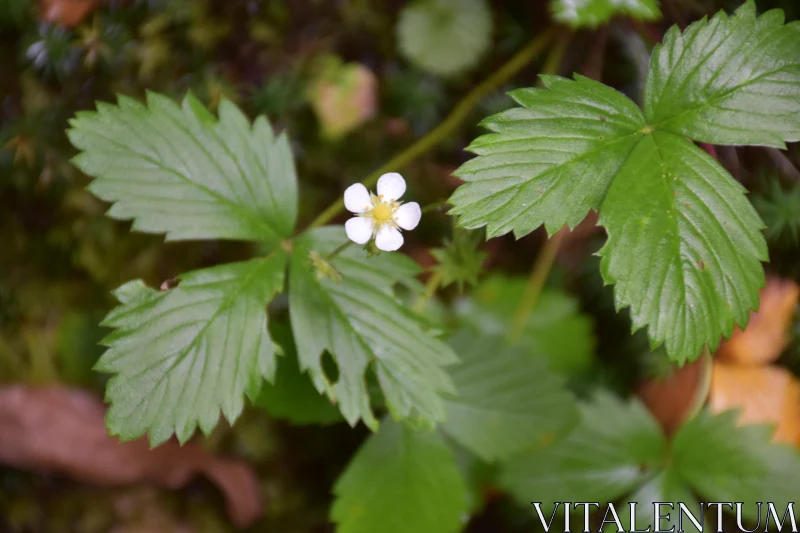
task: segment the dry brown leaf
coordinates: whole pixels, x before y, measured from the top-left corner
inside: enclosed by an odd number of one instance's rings
[[[262,514],[262,502],[258,479],[248,465],[241,461],[216,457],[194,442],[181,447],[174,439],[150,451],[146,438],[123,443],[109,437],[104,422],[106,408],[102,401],[85,391],[63,387],[34,388],[16,385],[0,388],[0,462],[22,469],[56,472],[86,483],[101,486],[118,486],[139,483],[149,483],[173,489],[181,487],[197,474],[204,474],[214,482],[224,494],[230,520],[239,527],[249,525]]]
[[[740,409],[739,424],[773,424],[777,428],[772,441],[796,444],[800,439],[800,382],[786,369],[772,365],[760,367],[731,364],[720,361],[714,361],[711,386],[709,397],[709,406],[712,412],[717,413],[735,408]]]
[[[48,22],[68,28],[72,28],[77,26],[95,9],[107,0],[41,0],[41,15],[42,19]]]
[[[751,313],[750,320],[744,331],[737,327],[730,340],[722,344],[717,354],[721,359],[747,365],[764,365],[776,361],[789,340],[787,332],[800,296],[800,287],[793,281],[770,277],[760,295],[760,304],[758,312]]]
[[[637,393],[641,398],[663,429],[666,435],[671,435],[679,428],[698,402],[704,400],[697,398],[703,378],[705,360],[701,358],[676,370],[673,374],[665,378],[648,381],[638,388]]]

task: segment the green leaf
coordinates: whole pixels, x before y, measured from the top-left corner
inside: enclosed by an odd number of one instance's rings
[[[132,229],[148,233],[165,233],[168,240],[213,239],[233,239],[263,241],[273,244],[291,235],[296,218],[297,188],[295,169],[287,136],[275,137],[266,118],[260,116],[252,125],[235,105],[224,99],[220,104],[218,121],[191,95],[184,99],[182,108],[166,97],[155,93],[147,93],[147,106],[121,95],[117,106],[98,102],[96,112],[80,112],[70,121],[69,139],[81,152],[72,160],[78,168],[95,179],[89,186],[90,191],[103,200],[114,203],[107,215],[118,220],[133,220]]]
[[[339,409],[315,388],[308,374],[300,371],[290,325],[286,324],[277,324],[273,322],[270,328],[273,340],[283,349],[283,356],[278,360],[274,383],[265,382],[254,404],[263,409],[272,416],[286,419],[295,424],[318,424],[325,425],[343,421]]]
[[[659,427],[639,401],[624,402],[603,392],[581,408],[581,422],[567,438],[541,451],[522,456],[507,463],[500,474],[500,484],[533,513],[536,512],[530,502],[540,502],[546,521],[551,516],[555,502],[598,502],[603,511],[608,503],[614,503],[622,524],[626,529],[632,525],[629,502],[636,502],[636,527],[642,529],[653,525],[653,502],[673,502],[677,510],[677,502],[691,503],[693,498],[690,492],[674,471],[661,467],[666,463],[667,445]],[[572,510],[572,522],[582,523],[584,509]],[[605,526],[607,531],[614,533],[617,529],[613,522]],[[670,513],[674,521],[678,513]],[[563,513],[563,505],[557,509]]]
[[[513,91],[511,95],[521,106],[487,118],[482,124],[494,132],[477,138],[467,149],[479,156],[461,166],[454,174],[467,182],[456,190],[449,201],[455,206],[449,213],[460,215],[459,224],[467,228],[487,227],[487,239],[513,231],[518,239],[544,224],[550,235],[566,224],[573,228],[592,210],[598,210],[612,181],[641,137],[638,132],[645,127],[644,117],[638,107],[627,97],[605,85],[580,76],[574,81],[554,76],[541,76],[542,81],[548,89],[531,88]]]
[[[427,431],[417,432],[386,419],[381,425],[379,432],[369,438],[357,453],[334,487],[335,500],[331,510],[331,519],[338,524],[337,533],[456,533],[463,528],[462,518],[467,514],[467,488],[452,452],[436,433]]]
[[[392,415],[397,419],[415,418],[430,424],[444,420],[444,409],[440,394],[453,392],[453,386],[443,367],[458,360],[447,344],[430,336],[422,329],[420,319],[394,297],[393,286],[397,283],[414,285],[413,276],[420,271],[414,262],[402,254],[386,253],[369,258],[363,250],[351,247],[336,255],[330,263],[342,278],[339,282],[314,270],[309,252],[325,257],[346,241],[346,236],[341,226],[317,229],[297,239],[290,269],[290,314],[301,370],[308,370],[318,390],[327,394],[339,407],[346,420],[353,426],[360,418],[374,430],[377,426],[367,392],[366,375],[368,367],[376,376]],[[338,367],[338,380],[326,375],[322,363],[322,355],[326,351],[332,355]]]
[[[441,429],[459,443],[486,461],[502,460],[520,452],[544,446],[558,437],[576,421],[577,415],[574,398],[565,388],[563,378],[547,371],[547,359],[532,356],[521,348],[498,348],[502,343],[502,339],[487,336],[477,337],[466,332],[460,332],[451,340],[451,344],[462,360],[450,370],[458,395],[446,401],[446,419]]]
[[[397,27],[397,37],[400,50],[409,61],[423,69],[441,76],[452,76],[468,70],[479,62],[491,44],[492,24],[492,15],[486,0],[416,0],[401,11]]]
[[[463,291],[464,285],[476,285],[484,264],[487,254],[478,248],[483,241],[482,232],[465,230],[455,226],[452,240],[445,240],[444,247],[430,250],[431,255],[437,260],[438,264],[433,267],[433,272],[440,277],[440,286],[444,288],[452,284],[458,284],[459,291]]]
[[[784,142],[800,141],[800,20],[784,25],[784,16],[780,10],[772,10],[757,18],[755,2],[749,0],[730,17],[721,11],[710,20],[703,19],[691,25],[682,32],[676,27],[672,28],[653,52],[646,86],[644,108],[648,123],[656,129],[670,131],[698,141],[721,144],[749,144],[785,147]]]
[[[286,255],[278,248],[270,256],[245,262],[229,264],[191,272],[180,276],[180,285],[168,291],[156,291],[145,286],[141,280],[131,281],[114,292],[122,304],[110,312],[102,325],[116,329],[102,341],[108,348],[94,369],[115,375],[109,382],[105,396],[111,404],[107,417],[107,426],[111,433],[128,441],[148,432],[151,445],[155,446],[167,440],[174,432],[182,444],[190,438],[198,425],[207,435],[218,421],[220,411],[232,423],[242,411],[244,392],[254,399],[264,377],[272,381],[276,365],[275,348],[268,334],[266,307],[273,296],[283,285]]]
[[[771,430],[760,426],[736,427],[736,412],[728,412],[715,416],[703,411],[679,429],[668,444],[655,421],[637,399],[626,403],[607,395],[601,395],[582,407],[581,423],[567,438],[548,448],[519,457],[505,464],[500,475],[500,482],[521,504],[530,508],[530,501],[541,501],[546,520],[556,501],[615,502],[624,526],[630,524],[629,502],[637,502],[636,527],[645,527],[653,522],[653,502],[674,502],[675,511],[664,508],[671,516],[670,523],[675,524],[679,518],[678,502],[685,503],[695,518],[701,519],[696,495],[706,502],[743,502],[744,518],[758,520],[757,502],[774,502],[780,516],[796,495],[796,481],[800,473],[800,453],[789,446],[769,443]],[[682,520],[684,529],[694,529],[685,512]],[[613,525],[606,531],[617,531]]]
[[[566,374],[574,374],[588,369],[592,362],[594,343],[592,331],[592,322],[589,317],[579,312],[577,301],[567,293],[547,288],[542,291],[523,331],[520,343],[530,355],[544,357],[548,362],[549,370]],[[494,274],[485,280],[467,297],[456,301],[454,308],[460,324],[475,332],[490,336],[506,337],[521,295],[524,291],[526,280],[522,278],[510,278]]]
[[[613,501],[630,493],[649,479],[652,469],[658,467],[665,454],[666,444],[658,426],[639,402],[624,403],[608,394],[600,394],[590,403],[582,405],[580,424],[564,439],[541,451],[523,455],[508,462],[500,473],[500,484],[524,505],[529,506],[531,501],[540,501],[549,514],[553,501],[574,501],[591,502]]]
[[[685,425],[676,435],[672,444],[672,455],[682,478],[693,487],[698,494],[710,501],[743,502],[743,515],[750,520],[758,520],[757,502],[773,502],[781,517],[789,502],[797,500],[797,481],[800,477],[800,455],[797,450],[786,445],[769,443],[775,428],[751,425],[736,428],[737,413],[731,410],[716,417],[704,411]]]
[[[688,141],[671,133],[657,131],[642,138],[619,172],[604,201],[598,221],[608,232],[607,244],[600,250],[602,275],[607,283],[615,283],[615,298],[618,308],[629,306],[634,330],[647,325],[652,349],[664,342],[671,359],[681,362],[695,360],[706,346],[713,352],[720,342],[720,335],[730,336],[735,323],[744,326],[758,303],[758,289],[764,285],[764,273],[760,261],[767,261],[767,247],[760,230],[763,226],[751,204],[745,199],[743,187],[732,179],[716,160]]]
[[[671,359],[678,361],[695,360],[706,346],[715,350],[722,335],[729,336],[735,324],[744,326],[757,302],[757,292],[765,280],[760,262],[767,260],[766,242],[760,232],[763,225],[738,184],[715,160],[681,136],[647,126],[633,102],[607,86],[579,77],[575,81],[546,77],[547,89],[528,89],[514,96],[524,108],[513,109],[489,119],[488,126],[498,132],[480,137],[470,146],[479,156],[463,165],[456,173],[467,181],[452,195],[453,213],[461,215],[460,223],[466,227],[486,226],[488,237],[513,231],[518,238],[544,224],[550,235],[565,224],[575,227],[591,208],[600,212],[599,221],[609,234],[601,265],[605,283],[614,283],[617,308],[630,306],[634,329],[647,326],[652,349],[664,343]]]
[[[657,0],[626,0],[621,2],[617,0],[551,0],[551,10],[555,19],[575,28],[594,27],[604,24],[611,20],[614,16],[623,15],[639,20],[652,21],[660,19],[661,15]]]
[[[800,210],[796,207],[800,205],[800,184],[794,183],[786,190],[782,188],[777,177],[770,180],[769,189],[760,195],[752,199],[754,206],[763,220],[767,229],[765,233],[769,242],[777,247],[784,246],[793,248],[797,246],[800,233]]]

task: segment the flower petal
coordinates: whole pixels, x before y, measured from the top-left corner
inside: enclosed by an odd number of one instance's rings
[[[411,203],[404,204],[399,207],[395,213],[394,218],[395,221],[398,226],[405,230],[412,230],[416,228],[421,218],[421,210],[419,204],[416,202],[409,202]]]
[[[354,217],[345,222],[345,228],[347,236],[354,242],[358,244],[365,244],[372,237],[373,227],[370,219],[363,217]]]
[[[402,246],[404,239],[401,234],[396,228],[389,226],[385,226],[378,231],[375,241],[376,246],[381,250],[386,251],[394,251],[398,249]]]
[[[354,213],[363,213],[369,209],[372,205],[372,201],[369,193],[366,187],[360,183],[356,183],[347,188],[344,193],[344,201],[346,209]]]
[[[406,184],[404,178],[398,173],[388,173],[383,175],[378,179],[377,188],[378,195],[383,197],[385,201],[396,200],[400,198],[406,191]]]

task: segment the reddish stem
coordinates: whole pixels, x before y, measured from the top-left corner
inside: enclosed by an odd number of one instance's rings
[[[710,155],[716,159],[718,159],[718,157],[717,152],[715,146],[707,143],[698,143],[700,147],[704,150]]]

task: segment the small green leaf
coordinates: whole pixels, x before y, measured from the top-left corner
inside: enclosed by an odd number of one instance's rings
[[[629,306],[634,330],[647,325],[652,349],[664,342],[671,359],[681,362],[695,360],[706,346],[714,352],[722,335],[730,336],[735,323],[744,326],[758,303],[758,289],[764,285],[764,273],[760,261],[767,261],[767,247],[760,230],[763,226],[751,204],[745,199],[743,187],[732,179],[716,160],[688,141],[671,133],[657,131],[642,139],[619,172],[604,201],[598,222],[608,231],[608,241],[599,253],[602,257],[601,268],[605,282],[616,284],[614,293],[618,308]]]
[[[478,63],[491,44],[492,24],[492,14],[485,0],[416,0],[401,11],[397,27],[397,35],[400,49],[405,57],[414,64],[430,72],[443,76],[453,76],[471,68]]]
[[[747,144],[785,147],[784,142],[800,141],[800,20],[785,25],[782,10],[772,10],[757,18],[755,2],[749,0],[730,17],[722,11],[711,19],[695,22],[682,32],[676,27],[671,28],[653,52],[646,85],[644,108],[648,123],[656,129],[670,131],[699,141],[718,144]]]
[[[96,112],[79,112],[72,121],[68,135],[73,145],[81,151],[72,161],[78,168],[95,179],[89,186],[90,191],[103,200],[114,203],[107,216],[122,220],[134,220],[132,229],[148,233],[165,233],[168,240],[213,239],[233,239],[262,241],[273,244],[291,235],[296,218],[297,188],[295,169],[287,137],[283,134],[276,138],[266,118],[260,116],[252,125],[235,105],[224,99],[220,104],[218,122],[191,96],[186,96],[182,108],[167,97],[154,93],[147,93],[147,106],[121,95],[117,106],[98,102]]]
[[[386,419],[381,425],[379,432],[369,437],[353,459],[334,487],[335,500],[331,510],[331,519],[338,524],[337,533],[456,533],[462,529],[467,510],[467,488],[451,450],[436,433],[427,431],[417,432]]]
[[[657,0],[551,0],[551,10],[555,19],[575,28],[594,27],[607,23],[616,15],[625,15],[637,20],[653,21],[661,18],[661,14]]]
[[[575,374],[587,369],[591,365],[594,346],[592,323],[589,317],[579,312],[578,302],[567,293],[547,288],[541,293],[524,329],[519,342],[530,355],[544,357],[548,362],[548,370],[566,374]],[[454,308],[461,324],[473,331],[489,336],[506,337],[521,295],[524,291],[526,280],[522,278],[511,278],[495,275],[486,279],[465,298],[456,301]]]
[[[300,371],[290,325],[273,323],[270,328],[273,339],[283,350],[283,356],[278,360],[274,383],[265,382],[254,404],[268,412],[271,416],[286,419],[295,424],[316,424],[327,425],[343,420],[339,410],[323,395],[315,388],[308,374]]]
[[[541,76],[546,89],[531,88],[513,91],[511,95],[521,106],[488,118],[482,124],[496,133],[482,135],[467,148],[478,156],[460,167],[454,174],[467,182],[456,190],[449,201],[455,206],[449,213],[461,215],[459,225],[468,228],[487,227],[487,239],[513,231],[518,239],[544,224],[550,235],[566,224],[573,228],[583,220],[590,210],[598,210],[613,179],[639,140],[645,122],[640,110],[629,98],[605,85],[577,75],[575,81],[553,76]]]
[[[478,337],[463,331],[451,339],[451,345],[462,360],[450,370],[458,395],[446,401],[446,420],[440,429],[485,461],[503,460],[517,453],[547,445],[558,437],[576,421],[577,415],[574,398],[565,388],[563,379],[547,370],[547,359],[536,357],[519,348],[500,348],[503,339],[485,336]]]
[[[109,313],[102,325],[116,329],[102,341],[109,348],[94,368],[98,371],[115,374],[108,383],[106,396],[111,405],[106,418],[110,433],[131,441],[147,432],[152,446],[165,442],[174,432],[182,444],[190,438],[198,425],[207,435],[218,421],[220,411],[232,423],[242,411],[245,391],[252,399],[256,396],[263,378],[272,379],[276,367],[275,349],[267,331],[266,306],[276,292],[282,289],[287,258],[279,248],[269,256],[245,262],[229,264],[191,272],[181,276],[179,287],[166,291],[156,291],[145,286],[141,280],[131,281],[114,292],[121,304]]]
[[[318,390],[327,394],[339,407],[346,420],[353,426],[360,418],[374,430],[377,426],[367,392],[366,374],[368,367],[375,373],[391,413],[396,419],[417,418],[429,424],[444,420],[444,408],[440,394],[453,392],[453,386],[443,367],[457,361],[456,356],[446,344],[428,335],[422,328],[420,319],[394,297],[393,286],[398,283],[414,285],[413,276],[420,271],[414,262],[402,254],[386,253],[370,258],[363,250],[351,247],[337,254],[329,263],[341,276],[341,281],[317,275],[309,256],[312,252],[324,258],[346,241],[342,226],[319,228],[296,240],[290,271],[289,292],[291,321],[301,369],[308,370]],[[322,364],[322,354],[328,351],[338,366],[338,380],[326,374]]]
[[[437,260],[438,264],[433,267],[433,271],[438,275],[441,281],[439,285],[443,288],[453,284],[458,284],[459,291],[463,291],[465,285],[476,285],[484,264],[487,254],[478,248],[483,241],[482,232],[465,230],[455,226],[453,238],[444,242],[444,247],[430,250],[431,255]]]
[[[797,246],[800,233],[800,188],[800,184],[794,183],[789,189],[785,190],[780,186],[778,179],[773,178],[770,182],[770,189],[761,195],[753,197],[752,202],[767,227],[765,234],[770,243],[780,247],[781,245],[793,248]]]

